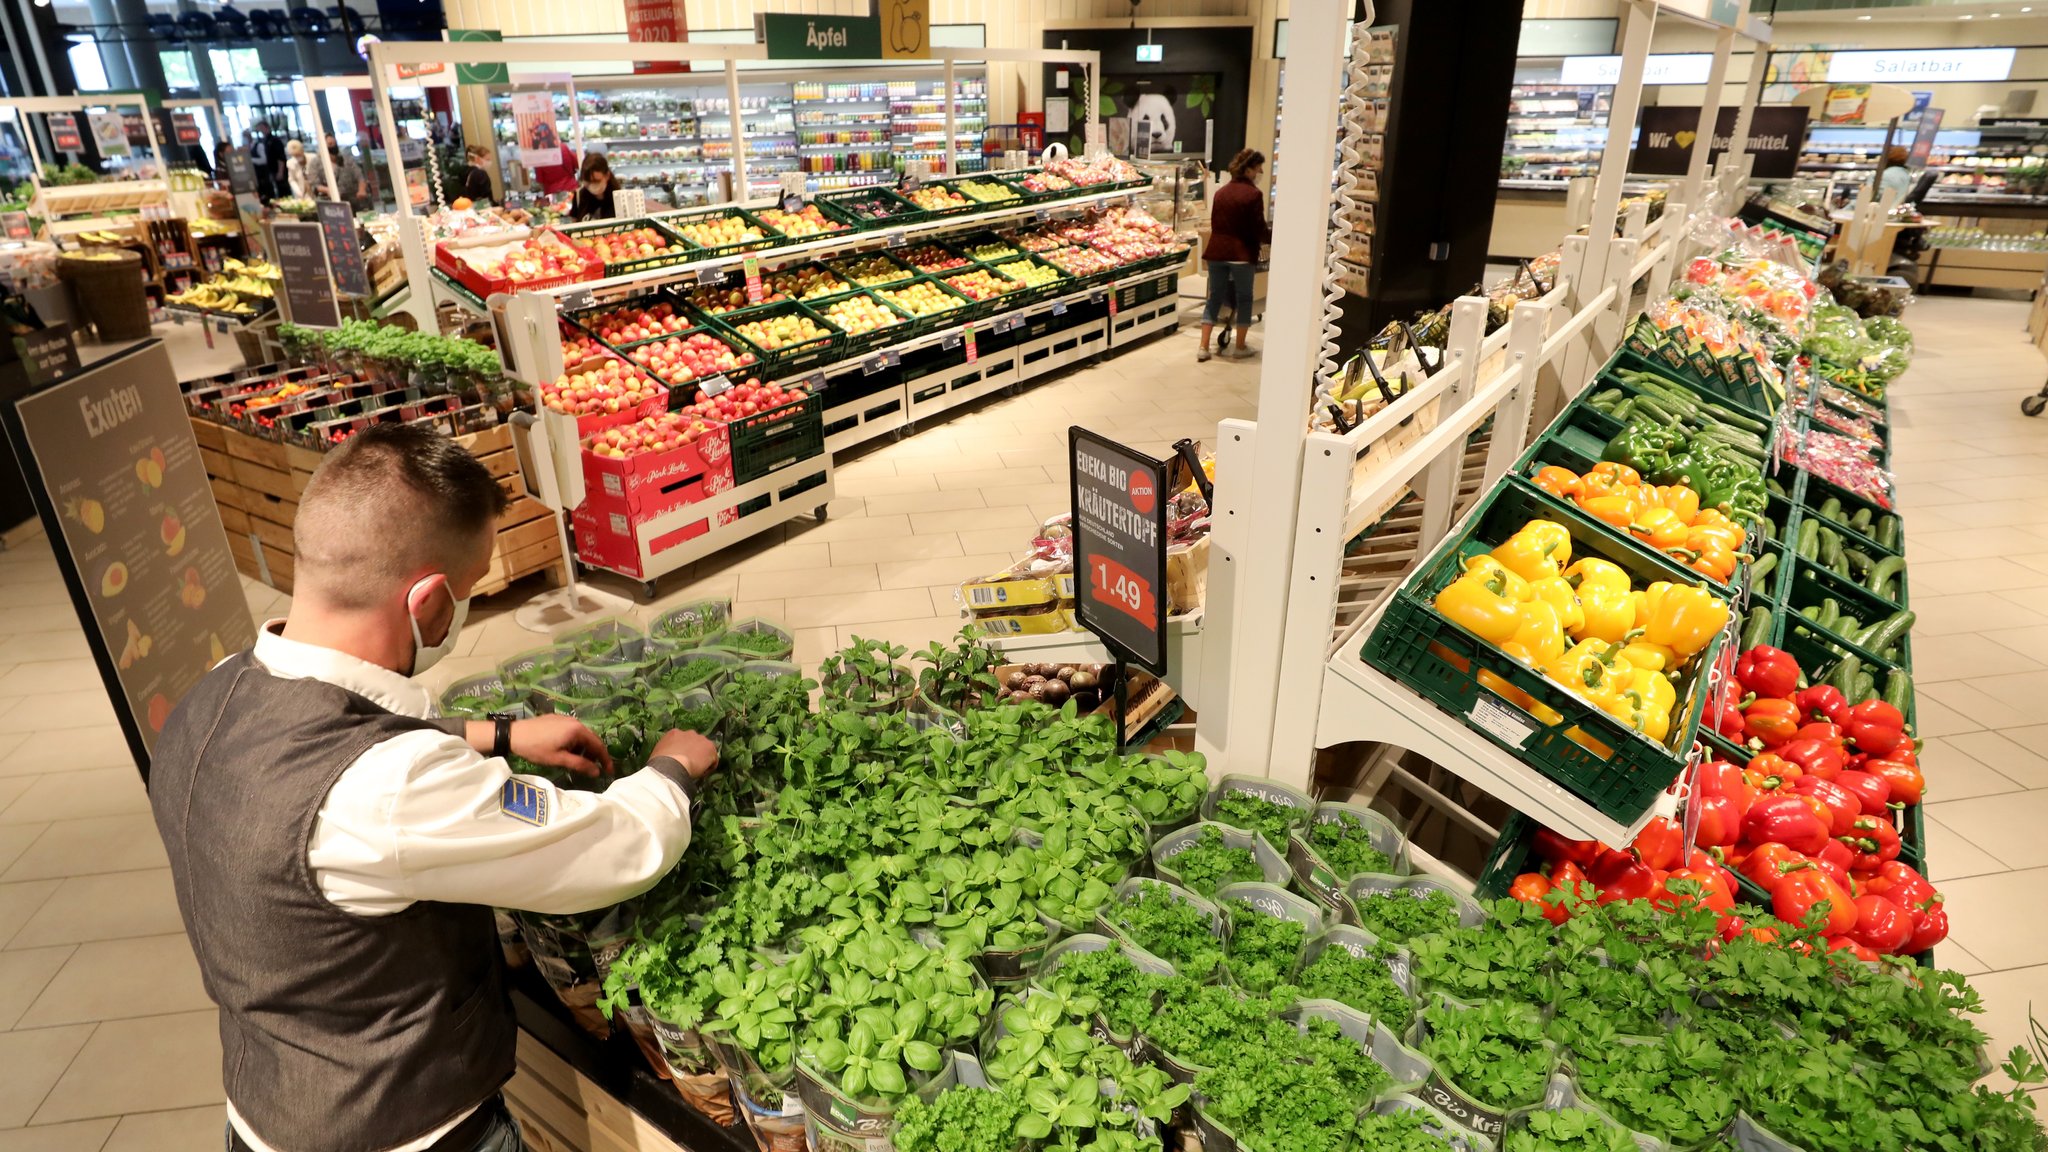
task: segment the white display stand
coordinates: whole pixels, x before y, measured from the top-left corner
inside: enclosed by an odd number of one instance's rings
[[[167,203],[169,193],[163,151],[148,96],[138,93],[98,93],[87,96],[53,97],[25,97],[0,100],[0,111],[13,111],[30,154],[32,182],[37,192],[30,211],[43,218],[45,231],[51,237],[123,224],[125,219],[102,214],[111,210],[128,210]],[[156,176],[144,179],[100,181],[85,185],[46,186],[41,178],[44,161],[36,136],[24,119],[27,114],[84,113],[91,109],[117,110],[130,107],[140,111]],[[92,131],[82,117],[77,127],[82,134]]]

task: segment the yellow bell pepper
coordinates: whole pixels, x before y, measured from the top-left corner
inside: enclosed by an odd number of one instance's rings
[[[1638,669],[1655,673],[1662,673],[1675,668],[1679,661],[1674,651],[1669,647],[1652,643],[1640,637],[1634,637],[1622,648],[1621,657]]]
[[[1636,521],[1628,526],[1629,533],[1649,543],[1654,549],[1664,550],[1682,547],[1689,529],[1687,524],[1676,512],[1669,508],[1658,506],[1646,509],[1640,513]]]
[[[1491,555],[1512,571],[1530,581],[1558,575],[1571,558],[1571,542],[1567,530],[1561,525],[1550,521],[1532,520],[1510,538],[1493,549]]]
[[[1522,624],[1516,601],[1508,596],[1506,582],[1499,575],[1487,576],[1468,574],[1447,585],[1434,599],[1434,607],[1448,619],[1472,632],[1490,644],[1498,645],[1512,638]]]
[[[1616,688],[1594,701],[1603,711],[1616,718],[1633,730],[1640,732],[1644,731],[1649,721],[1644,699],[1641,693],[1618,683]]]
[[[1644,591],[1645,614],[1638,621],[1644,629],[1644,640],[1671,648],[1681,660],[1688,659],[1708,646],[1729,619],[1730,609],[1709,591],[1704,583],[1696,585],[1681,585],[1656,581]]]
[[[1618,589],[1607,583],[1588,581],[1580,585],[1578,595],[1583,617],[1580,627],[1570,630],[1574,639],[1596,639],[1619,644],[1636,625],[1635,603],[1625,586]]]
[[[1508,643],[1519,646],[1532,657],[1524,662],[1534,665],[1545,665],[1565,652],[1564,633],[1557,610],[1547,600],[1539,598],[1518,606],[1521,623],[1517,631]]]
[[[1543,667],[1546,672],[1574,693],[1598,703],[1612,694],[1621,674],[1630,670],[1630,666],[1619,659],[1618,650],[1608,643],[1598,640],[1582,640]]]
[[[1556,610],[1561,627],[1568,632],[1583,628],[1585,616],[1583,607],[1575,590],[1561,577],[1547,577],[1530,583],[1532,598],[1547,602]]]
[[[1608,588],[1625,595],[1631,589],[1631,581],[1628,573],[1617,565],[1602,558],[1589,556],[1576,561],[1562,572],[1563,579],[1583,595],[1588,585],[1595,585]]]
[[[1645,722],[1640,730],[1648,737],[1661,743],[1669,734],[1672,714],[1677,701],[1675,688],[1663,671],[1639,670],[1630,681],[1630,689],[1642,697]]]
[[[1464,566],[1467,575],[1478,574],[1488,577],[1498,574],[1505,580],[1508,598],[1520,602],[1532,598],[1527,581],[1489,554],[1477,554],[1466,559]]]

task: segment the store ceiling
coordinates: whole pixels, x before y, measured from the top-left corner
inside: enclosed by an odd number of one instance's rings
[[[1848,18],[1888,21],[1953,21],[1959,19],[2009,19],[2023,14],[2037,18],[2048,14],[2048,0],[2033,4],[2019,0],[1774,0],[1753,0],[1751,10],[1781,24],[1788,21],[1837,21]]]

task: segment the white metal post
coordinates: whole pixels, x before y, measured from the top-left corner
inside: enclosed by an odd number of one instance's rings
[[[1602,166],[1596,180],[1591,217],[1587,227],[1588,243],[1583,275],[1574,277],[1568,302],[1575,310],[1603,281],[1608,249],[1616,224],[1632,134],[1640,110],[1643,78],[1658,8],[1652,0],[1630,0],[1624,9],[1623,54],[1609,115],[1609,125]]]
[[[1694,146],[1689,159],[1688,171],[1683,189],[1684,203],[1696,205],[1707,169],[1733,49],[1736,34],[1734,28],[1724,28],[1717,32],[1713,59],[1703,97]]]
[[[1276,684],[1279,674],[1304,446],[1306,411],[1322,336],[1324,259],[1332,193],[1328,171],[1310,163],[1283,168],[1276,193],[1280,203],[1296,206],[1275,221],[1258,417],[1259,425],[1252,481],[1252,506],[1256,511],[1250,555],[1231,558],[1241,584],[1235,601],[1243,610],[1229,625],[1229,647],[1218,654],[1232,663],[1237,674],[1230,700],[1225,770],[1268,775]],[[1336,0],[1299,0],[1290,17],[1294,32],[1288,83],[1300,96],[1286,103],[1284,131],[1291,139],[1336,140],[1339,124],[1347,4]],[[1091,123],[1100,97],[1091,75]]]
[[[1469,400],[1474,390],[1479,362],[1484,358],[1481,349],[1490,304],[1482,297],[1463,297],[1454,303],[1446,346],[1446,366],[1440,371],[1453,375],[1440,399],[1438,422],[1446,421]],[[1463,453],[1443,455],[1425,470],[1421,487],[1423,503],[1420,524],[1421,547],[1425,550],[1445,533],[1452,522],[1462,470]]]
[[[944,105],[945,156],[944,167],[945,175],[958,175],[956,138],[957,108],[955,93],[955,61],[953,52],[947,52],[944,59],[942,80]]]
[[[733,148],[731,162],[734,184],[731,202],[744,204],[751,196],[747,180],[746,145],[741,108],[741,89],[736,62],[728,59],[725,63],[725,75],[730,111],[729,127]]]

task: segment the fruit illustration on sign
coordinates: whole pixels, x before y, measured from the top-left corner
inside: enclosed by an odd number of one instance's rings
[[[167,721],[171,711],[171,704],[167,697],[160,693],[151,696],[146,709],[148,723],[152,731],[160,732]]]
[[[98,500],[90,498],[80,498],[66,502],[65,513],[66,517],[77,521],[89,532],[96,535],[104,530],[106,517],[104,507]]]
[[[108,566],[103,573],[100,585],[101,596],[109,598],[119,595],[127,587],[129,576],[128,570],[124,562],[116,561]]]
[[[117,661],[118,667],[124,671],[130,668],[139,660],[148,656],[154,646],[153,638],[143,633],[131,617],[126,624],[127,632],[126,641]]]
[[[154,490],[162,486],[167,463],[166,458],[161,448],[152,448],[149,455],[137,461],[136,469],[137,475],[146,488]]]
[[[185,527],[182,522],[175,514],[166,513],[160,526],[160,536],[166,548],[168,556],[177,557],[185,547],[187,536]]]
[[[203,606],[207,595],[205,586],[196,567],[188,567],[184,572],[182,585],[180,589],[180,600],[186,607],[196,610]]]
[[[217,633],[209,633],[209,668],[226,658],[226,652],[224,646]]]

